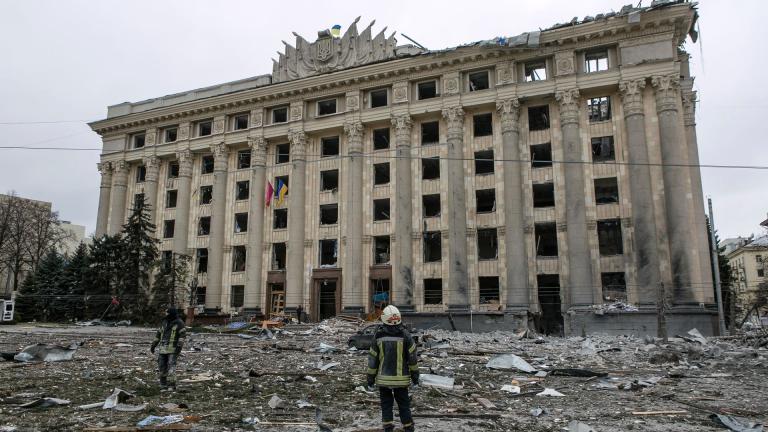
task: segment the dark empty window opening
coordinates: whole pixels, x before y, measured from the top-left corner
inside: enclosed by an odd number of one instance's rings
[[[604,273],[601,273],[601,278],[604,300],[610,302],[623,301],[627,301],[627,296],[625,276],[624,272],[608,272]]]
[[[338,223],[338,204],[326,204],[324,205],[320,205],[320,225],[333,225]]]
[[[207,136],[212,134],[212,121],[208,120],[210,121],[207,121],[199,122],[197,126],[198,134],[198,136]]]
[[[373,213],[374,211],[373,220],[376,221],[382,221],[390,219],[390,201],[387,197],[387,199],[377,199],[373,201]]]
[[[427,195],[423,195],[422,199],[423,209],[423,218],[436,217],[440,217],[441,211],[440,194],[431,194]]]
[[[491,113],[473,115],[473,136],[476,137],[490,136],[493,134],[492,117]]]
[[[591,138],[592,154],[593,162],[597,162],[614,161],[615,159],[614,141],[613,136],[607,136],[603,137],[597,137]]]
[[[177,140],[178,134],[178,129],[174,127],[175,128],[171,128],[165,129],[164,134],[164,139],[166,143],[174,142]]]
[[[597,205],[604,204],[611,204],[619,202],[619,191],[616,177],[609,178],[599,178],[594,180],[595,200]]]
[[[233,130],[243,130],[248,128],[248,121],[249,115],[247,114],[242,114],[235,116],[233,119]]]
[[[250,168],[251,164],[251,150],[242,150],[238,152],[238,158],[237,156],[238,162],[238,169],[245,169]]]
[[[335,156],[339,155],[339,139],[338,135],[333,137],[326,137],[321,139],[321,157],[328,157]]]
[[[546,61],[538,61],[536,62],[526,63],[524,69],[525,77],[525,81],[528,82],[547,80]]]
[[[543,144],[539,144],[530,146],[531,151],[532,167],[535,168],[549,167],[552,166],[552,152],[550,143]]]
[[[241,272],[245,271],[246,263],[246,247],[242,245],[232,246],[232,272]]]
[[[199,218],[198,229],[198,236],[206,236],[210,234],[211,217],[209,216],[204,216]]]
[[[533,203],[535,208],[540,208],[553,207],[555,203],[554,183],[544,183],[542,184],[532,184],[533,198]]]
[[[250,182],[247,180],[236,182],[236,200],[245,200],[249,199],[249,183]]]
[[[489,82],[489,75],[488,71],[479,71],[468,74],[469,87],[469,91],[477,91],[487,89],[490,87]]]
[[[418,98],[420,100],[428,99],[437,97],[437,80],[431,80],[429,81],[421,82],[417,84],[417,88]]]
[[[424,279],[424,304],[431,304],[438,305],[443,303],[443,298],[442,279],[436,278],[431,279]]]
[[[317,108],[319,116],[333,114],[337,113],[337,101],[334,97],[334,99],[330,99],[317,102]]]
[[[499,280],[499,276],[494,276],[490,277],[478,277],[479,287],[479,304],[499,304],[500,300]]]
[[[166,203],[165,207],[168,208],[175,208],[177,204],[177,198],[178,194],[177,190],[168,190],[166,193]]]
[[[604,50],[599,51],[589,52],[585,53],[585,68],[587,73],[597,72],[602,71],[608,70],[609,66],[608,56],[608,52]]]
[[[287,122],[288,107],[280,107],[278,108],[273,108],[272,111],[272,123],[283,123]]]
[[[142,205],[142,206],[146,205],[144,193],[138,193],[134,195],[134,199],[133,208],[137,208],[137,206]]]
[[[338,168],[333,170],[320,171],[320,183],[321,191],[334,191],[338,190],[339,184],[339,172]]]
[[[285,270],[286,262],[286,243],[273,243],[272,247],[271,266],[271,270]]]
[[[235,213],[234,232],[236,233],[242,233],[248,231],[248,213]]]
[[[179,162],[175,161],[169,163],[168,168],[168,178],[178,178],[179,176]]]
[[[369,93],[370,101],[370,107],[373,108],[379,107],[383,107],[388,105],[388,89],[377,89],[379,90],[374,90]]]
[[[168,250],[164,250],[166,251],[162,251],[161,262],[162,267],[165,271],[166,270],[170,269],[173,263],[173,252]]]
[[[200,189],[200,204],[203,205],[210,204],[212,201],[212,191],[213,187],[209,185],[205,186],[201,186]]]
[[[374,263],[378,265],[382,264],[386,264],[390,262],[390,236],[374,236]]]
[[[145,181],[146,177],[146,166],[142,165],[141,165],[137,167],[136,176],[136,183],[141,183]]]
[[[555,274],[537,274],[538,297],[538,301],[541,308],[541,314],[535,318],[537,330],[542,333],[552,335],[561,336],[563,327],[563,315],[561,311],[561,304],[559,275]]]
[[[441,240],[441,234],[439,231],[435,231],[431,232],[427,231],[428,232],[424,232],[424,249],[423,253],[424,257],[424,262],[436,262],[441,260],[442,249]]]
[[[206,293],[206,287],[204,286],[198,286],[195,290],[194,295],[194,299],[195,303],[197,306],[201,306],[205,305]]]
[[[543,257],[554,257],[558,255],[556,227],[555,223],[540,223],[534,225],[535,237],[536,255]]]
[[[380,150],[389,148],[390,144],[390,128],[382,128],[380,129],[374,129],[372,133],[373,135],[373,150]]]
[[[440,162],[438,157],[432,157],[430,158],[422,158],[422,179],[425,180],[440,179]]]
[[[440,122],[436,121],[431,122],[421,123],[421,143],[422,145],[438,143],[439,141],[439,123]]]
[[[496,211],[495,189],[484,189],[482,190],[476,190],[477,213],[488,213]]]
[[[623,246],[621,230],[621,224],[619,219],[613,219],[611,220],[603,220],[597,221],[597,225],[599,248],[600,254],[604,256],[617,255],[623,254]]]
[[[378,163],[373,165],[374,173],[374,185],[382,185],[390,183],[390,165],[387,161],[386,163]]]
[[[244,285],[231,285],[231,293],[230,306],[233,308],[238,308],[243,307],[244,303]]]
[[[475,161],[475,175],[485,175],[494,173],[494,154],[493,150],[484,150],[482,151],[477,151],[474,153]]]
[[[528,115],[529,131],[545,130],[550,128],[549,105],[543,105],[542,106],[528,107]]]
[[[203,156],[201,160],[201,173],[204,174],[208,174],[213,173],[214,169],[214,157],[211,155],[206,155],[208,156]]]
[[[163,238],[167,238],[166,239],[175,237],[174,236],[175,226],[175,220],[165,220],[163,226]]]
[[[290,162],[290,144],[282,144],[276,145],[276,164],[281,164]]]
[[[200,248],[196,250],[197,273],[206,273],[208,266],[208,250],[205,248]]]
[[[319,241],[320,265],[322,267],[336,267],[338,259],[338,240],[334,239],[325,239]]]
[[[145,141],[146,137],[143,133],[141,134],[137,134],[132,136],[132,140],[133,148],[141,148],[145,146]]]
[[[273,214],[273,229],[286,229],[288,224],[288,209],[274,209]]]
[[[602,97],[588,99],[587,104],[590,122],[597,122],[610,120],[611,116],[610,98],[606,96]]]
[[[477,232],[478,260],[495,260],[498,256],[498,237],[496,228],[492,228],[490,229],[478,229]]]

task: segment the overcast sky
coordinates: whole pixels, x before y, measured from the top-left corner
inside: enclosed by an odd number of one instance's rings
[[[0,0],[0,145],[100,148],[100,138],[84,122],[106,117],[106,106],[126,101],[136,101],[272,72],[271,58],[283,47],[281,39],[293,43],[292,30],[313,41],[317,31],[339,23],[344,28],[360,15],[360,30],[375,18],[374,32],[383,27],[406,34],[432,50],[502,35],[512,35],[603,12],[620,9],[628,0],[594,1],[393,1],[276,2],[246,1],[111,1],[70,1]],[[701,103],[697,112],[701,164],[768,165],[768,148],[765,137],[768,107],[765,73],[768,68],[764,45],[768,38],[765,1],[701,1],[699,5],[701,36],[698,44],[687,43]],[[98,151],[0,150],[0,194],[12,190],[25,197],[52,202],[62,219],[87,226],[87,233],[94,231],[99,190]],[[713,198],[717,227],[722,238],[761,232],[759,225],[768,211],[768,170],[702,169],[704,193]],[[63,122],[46,124],[3,124],[13,122]],[[398,35],[398,43],[409,43]]]

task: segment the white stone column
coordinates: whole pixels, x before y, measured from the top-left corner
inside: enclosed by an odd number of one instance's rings
[[[363,256],[362,245],[363,217],[363,195],[362,191],[363,179],[362,136],[364,128],[362,123],[358,121],[344,123],[344,130],[347,137],[349,158],[346,177],[347,189],[347,199],[345,203],[346,247],[343,271],[343,286],[342,295],[343,313],[354,314],[360,314],[364,313],[363,293],[367,291],[362,278],[362,265],[361,261]]]
[[[290,148],[290,154],[292,167],[289,179],[288,234],[286,268],[286,310],[290,311],[295,310],[296,306],[304,303],[304,274],[305,262],[304,258],[305,226],[306,221],[305,212],[306,186],[306,135],[302,129],[289,132]],[[310,315],[310,310],[303,308]]]
[[[148,206],[148,213],[150,222],[158,226],[156,219],[158,179],[160,159],[156,156],[153,155],[148,157],[144,158],[144,164],[146,171],[145,182],[144,187],[145,201]],[[156,230],[156,235],[162,236],[162,227]]]
[[[110,162],[97,163],[97,167],[101,174],[101,179],[97,218],[97,223],[95,233],[95,238],[97,239],[102,237],[107,233],[109,212],[110,198],[112,186],[112,166]]]
[[[569,89],[556,92],[556,99],[559,103],[560,111],[560,122],[564,155],[566,218],[565,226],[568,249],[570,306],[584,306],[591,305],[595,302],[593,284],[591,259],[586,216],[584,166],[582,142],[579,129],[579,113],[580,97],[578,89]]]
[[[180,255],[189,255],[188,243],[190,219],[191,191],[192,165],[192,155],[189,149],[176,152],[176,157],[179,164],[179,175],[177,181],[177,203],[175,211],[175,226],[173,242],[173,252]]]
[[[250,313],[260,313],[263,299],[262,290],[262,276],[265,198],[266,154],[266,140],[262,137],[252,137],[248,139],[251,152],[250,204],[248,226],[247,273],[244,300],[244,308]]]
[[[125,219],[126,203],[127,183],[128,165],[125,160],[120,160],[111,164],[114,170],[110,215],[108,235],[114,235],[120,232]]]
[[[411,151],[411,136],[412,120],[408,114],[393,116],[391,120],[396,139],[395,144],[396,150],[395,171],[397,186],[395,193],[394,255],[393,286],[391,302],[404,311],[413,311],[413,272],[412,215],[413,185]]]
[[[209,240],[209,256],[205,305],[206,312],[218,312],[221,308],[222,279],[224,268],[223,264],[225,229],[227,185],[229,150],[223,142],[211,145],[211,150],[214,155],[214,181],[212,199],[211,229]]]

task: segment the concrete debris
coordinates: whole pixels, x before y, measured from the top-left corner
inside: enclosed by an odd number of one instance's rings
[[[275,409],[282,408],[285,406],[285,401],[276,395],[273,395],[271,399],[269,400],[268,405],[271,409]]]
[[[318,369],[322,371],[325,371],[332,368],[340,365],[340,363],[336,362],[332,362],[325,364],[319,363],[318,365]]]
[[[110,396],[106,398],[103,404],[103,409],[110,409],[115,408],[119,404],[135,396],[134,394],[128,392],[118,388],[115,388]]]
[[[454,378],[450,377],[443,376],[431,374],[420,374],[420,382],[423,386],[440,388],[450,390],[454,388],[454,384],[455,382]]]
[[[746,419],[738,417],[719,414],[711,414],[710,417],[714,422],[725,427],[734,432],[763,432],[764,428],[762,424],[750,421]]]
[[[253,425],[260,423],[260,419],[257,417],[246,417],[248,418],[244,418],[242,421],[244,424]]]
[[[304,400],[298,400],[296,403],[296,404],[299,409],[308,408],[313,408],[316,406],[315,405]]]
[[[20,362],[32,362],[39,361],[48,362],[67,361],[71,360],[77,350],[77,344],[73,344],[68,347],[65,347],[57,345],[35,344],[26,347],[19,353],[14,356],[14,360]]]
[[[515,369],[528,373],[535,373],[536,369],[523,359],[514,354],[503,354],[491,358],[486,365],[487,368],[504,370]]]
[[[572,420],[568,425],[568,432],[597,432],[596,430],[587,424],[576,420]]]
[[[530,409],[529,414],[534,417],[538,417],[546,413],[546,410],[536,407],[538,408],[534,408]]]
[[[544,390],[536,394],[536,396],[543,397],[564,397],[565,395],[552,388],[545,388]]]
[[[513,385],[504,385],[501,387],[501,391],[507,392],[515,394],[519,394],[521,392],[521,388],[519,386]]]
[[[631,304],[619,301],[611,303],[606,303],[597,305],[593,305],[592,309],[593,309],[596,315],[603,315],[606,313],[629,312],[636,312],[640,310],[637,307]]]
[[[185,420],[182,415],[178,415],[160,416],[150,415],[137,423],[137,427],[163,426],[179,423]]]
[[[703,345],[707,345],[708,343],[707,339],[695,328],[693,328],[687,332],[687,335],[694,341],[699,343]]]
[[[224,377],[221,373],[209,371],[208,372],[200,373],[184,379],[180,380],[179,383],[183,383],[187,384],[204,382],[216,380],[221,379]]]
[[[324,353],[330,353],[338,351],[338,348],[335,347],[331,345],[327,344],[323,342],[320,342],[319,346],[314,350],[315,352]]]

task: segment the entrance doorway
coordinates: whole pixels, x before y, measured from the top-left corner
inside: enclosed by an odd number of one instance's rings
[[[318,294],[318,308],[319,319],[322,320],[336,316],[337,312],[336,302],[337,288],[337,280],[324,280],[319,281]]]
[[[283,283],[270,283],[269,286],[269,300],[270,298],[269,307],[270,315],[273,316],[281,315],[284,313],[285,303],[285,288]]]
[[[537,275],[538,291],[538,299],[541,310],[541,314],[536,323],[537,331],[546,335],[563,336],[563,317],[561,309],[561,301],[560,292],[559,275],[555,274],[541,274]]]
[[[313,321],[317,321],[333,317],[340,313],[341,309],[342,287],[342,273],[341,269],[324,269],[313,269],[312,285],[310,299],[310,308],[308,315]]]

